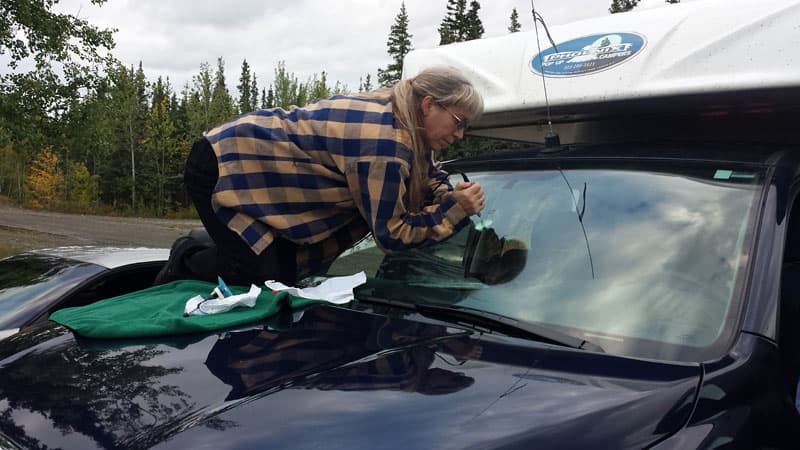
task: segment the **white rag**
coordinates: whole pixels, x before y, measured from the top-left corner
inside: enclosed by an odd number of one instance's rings
[[[363,271],[353,275],[328,278],[317,286],[306,288],[300,288],[287,286],[282,283],[273,280],[265,281],[267,287],[274,291],[288,291],[290,295],[309,299],[322,300],[337,304],[346,304],[354,299],[353,289],[358,286],[366,283],[366,276]]]
[[[257,299],[263,289],[255,285],[251,285],[249,292],[241,294],[228,296],[229,297],[215,298],[206,300],[201,296],[195,296],[186,301],[184,315],[205,315],[216,314],[228,311],[236,307],[254,307]]]

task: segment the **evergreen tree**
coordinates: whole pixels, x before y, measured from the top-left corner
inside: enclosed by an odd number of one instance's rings
[[[447,13],[438,30],[440,35],[440,40],[439,45],[444,45],[456,42],[461,42],[465,40],[466,34],[464,28],[466,21],[466,0],[449,0],[446,7]]]
[[[147,157],[141,166],[147,169],[143,174],[143,179],[141,183],[143,193],[142,204],[154,209],[158,215],[162,215],[169,200],[165,198],[167,179],[167,175],[173,173],[171,169],[176,163],[179,153],[174,140],[175,128],[168,111],[170,91],[168,86],[163,84],[160,76],[153,89],[152,98],[152,106],[146,124],[143,142],[144,150]]]
[[[113,108],[111,97],[112,88],[110,78],[104,78],[99,80],[93,88],[87,92],[82,100],[72,106],[67,114],[63,119],[63,124],[65,128],[63,144],[70,152],[73,157],[83,162],[90,173],[97,173],[98,162],[108,158],[116,140],[115,131],[115,117],[117,113]],[[67,178],[71,175],[71,171]]]
[[[389,64],[385,70],[378,69],[378,81],[381,86],[389,86],[399,81],[402,75],[403,64],[403,60],[406,55],[412,49],[411,38],[414,36],[408,33],[409,20],[404,3],[402,1],[400,11],[396,17],[395,22],[391,27],[389,36],[387,42],[387,51],[394,61]]]
[[[466,15],[466,21],[464,25],[464,40],[467,41],[482,38],[485,31],[479,16],[480,5],[477,0],[472,0],[470,3],[470,8]]]
[[[252,95],[252,90],[250,66],[244,58],[242,65],[241,73],[237,87],[239,94],[239,99],[238,103],[239,113],[245,113],[253,110],[251,97]]]
[[[246,111],[254,111],[259,108],[259,104],[258,97],[259,92],[257,83],[257,79],[255,73],[253,73],[251,83],[251,90],[250,97],[251,103],[249,109]]]
[[[359,92],[368,92],[372,90],[373,90],[372,82],[371,80],[371,76],[368,72],[364,78],[360,78],[359,88]]]
[[[271,84],[267,92],[264,97],[264,108],[273,108],[277,106],[276,104],[275,91],[272,85]]]
[[[183,143],[180,145],[186,145],[186,143],[195,141],[199,136],[192,134],[189,124],[188,113],[188,101],[189,91],[187,82],[182,90],[180,99],[174,92],[170,102],[170,115],[171,119],[175,125],[176,133],[175,135],[178,142]]]
[[[225,65],[223,58],[219,57],[217,61],[217,67],[214,76],[214,84],[211,96],[211,102],[209,106],[209,120],[212,127],[219,125],[230,119],[237,114],[235,104],[228,90],[224,73]]]
[[[616,13],[629,11],[633,9],[639,2],[639,0],[612,0],[611,7],[610,5],[609,12],[613,14]]]
[[[212,75],[210,65],[206,62],[200,64],[200,72],[193,76],[192,88],[186,88],[186,111],[188,122],[189,135],[194,136],[201,136],[203,132],[210,130],[213,125],[211,122],[211,105],[213,86]]]
[[[308,83],[298,83],[297,88],[297,96],[291,104],[298,106],[302,106],[308,103],[310,99],[309,100],[310,86],[310,82]]]
[[[513,8],[510,18],[510,24],[508,28],[509,33],[513,33],[521,31],[521,25],[519,22],[519,16],[516,8]]]

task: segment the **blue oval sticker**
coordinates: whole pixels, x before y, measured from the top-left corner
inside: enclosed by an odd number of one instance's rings
[[[548,49],[535,56],[530,63],[531,70],[549,77],[560,77],[581,76],[608,69],[624,62],[635,55],[644,48],[646,42],[643,36],[633,33],[608,33],[582,37],[562,43],[556,45],[558,52],[553,48]]]

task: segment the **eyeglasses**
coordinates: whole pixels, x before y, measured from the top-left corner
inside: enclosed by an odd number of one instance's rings
[[[461,118],[445,106],[439,102],[436,102],[439,106],[450,114],[454,120],[457,129],[463,130],[467,128],[469,124],[467,120]]]

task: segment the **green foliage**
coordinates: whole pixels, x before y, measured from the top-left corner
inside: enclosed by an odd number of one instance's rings
[[[256,110],[258,107],[258,91],[255,74],[251,72],[249,65],[245,59],[242,64],[242,69],[237,88],[239,92],[238,109],[240,114],[246,113]]]
[[[67,178],[67,209],[73,211],[89,212],[94,210],[99,200],[99,176],[91,174],[83,162],[73,162],[69,168],[69,175]]]
[[[140,62],[138,69],[126,68],[119,63],[108,69],[112,85],[110,100],[112,115],[112,124],[116,141],[112,146],[112,152],[97,169],[101,176],[101,185],[109,200],[116,206],[129,200],[128,206],[132,211],[137,209],[137,166],[141,150],[140,146],[144,136],[144,131],[148,113],[147,82]]]
[[[494,153],[513,150],[530,146],[530,144],[489,138],[468,136],[463,139],[455,142],[446,148],[441,150],[436,156],[438,160],[462,159],[489,153]]]
[[[276,107],[288,109],[294,106],[303,106],[316,99],[320,99],[347,92],[347,86],[337,81],[333,87],[328,85],[327,74],[324,70],[321,75],[313,74],[305,83],[300,81],[294,73],[287,70],[284,61],[280,61],[275,69],[274,83],[270,88],[266,98],[265,106],[269,108]]]
[[[159,78],[152,93],[153,103],[146,124],[143,146],[144,159],[142,166],[148,169],[143,171],[146,177],[142,182],[144,189],[142,203],[151,209],[155,209],[159,215],[163,215],[167,203],[171,203],[167,194],[168,175],[173,175],[171,168],[178,164],[180,152],[176,146],[175,131],[175,126],[169,113],[168,91]]]
[[[444,45],[456,42],[461,42],[465,40],[464,25],[466,21],[466,0],[448,0],[446,8],[447,13],[439,28],[440,40],[439,44]]]
[[[190,129],[195,136],[200,136],[203,131],[210,130],[213,125],[210,119],[210,115],[212,95],[212,76],[210,66],[206,61],[200,64],[200,72],[192,78],[194,86],[192,90],[188,95],[187,104],[187,112]]]
[[[25,170],[25,162],[23,157],[15,151],[12,144],[0,145],[0,198],[6,198],[16,200],[19,204],[23,201]]]
[[[477,0],[472,0],[470,3],[470,8],[466,15],[466,21],[464,29],[465,39],[466,41],[483,38],[482,37],[485,31],[479,16],[480,5]]]
[[[196,217],[182,186],[182,168],[192,143],[209,130],[237,115],[260,108],[301,106],[313,100],[350,92],[340,81],[333,82],[324,70],[301,81],[281,60],[274,69],[274,80],[260,89],[254,68],[244,59],[234,98],[230,93],[225,78],[223,57],[213,67],[205,61],[179,93],[174,93],[168,79],[146,76],[142,67],[124,65],[112,57],[100,57],[101,51],[114,45],[109,30],[99,30],[78,18],[48,12],[59,0],[0,0],[0,53],[9,55],[11,69],[27,57],[42,62],[31,72],[10,71],[0,81],[0,198],[23,204],[81,212],[99,212],[130,215],[151,214],[168,217]],[[480,37],[484,31],[478,15],[480,7],[478,1],[450,0],[442,30],[452,34],[454,42]],[[407,10],[403,3],[387,40],[387,50],[394,62],[379,71],[378,84],[389,85],[401,77],[403,59],[411,48]],[[442,153],[448,157],[464,157],[509,147],[505,142],[469,139],[458,142]],[[359,83],[359,92],[372,91],[376,79],[368,73]]]
[[[25,58],[32,57],[38,65],[46,65],[50,62],[54,61],[66,64],[74,64],[73,55],[75,60],[84,60],[95,61],[99,58],[97,50],[101,48],[113,48],[113,30],[101,30],[82,19],[72,15],[55,13],[50,10],[60,0],[5,0],[0,3],[0,53],[10,55],[10,68],[17,68],[18,63]],[[92,0],[92,4],[102,5],[106,0]]]
[[[609,9],[609,12],[613,14],[616,13],[629,11],[633,9],[633,8],[639,4],[639,0],[613,0]]]
[[[211,101],[209,105],[209,120],[212,127],[216,126],[225,122],[236,116],[237,112],[234,101],[227,88],[224,72],[225,66],[224,60],[221,56],[217,61],[217,67],[214,76],[214,80],[213,89],[211,93]]]
[[[444,45],[457,42],[462,42],[481,38],[484,33],[484,28],[479,16],[480,4],[477,0],[471,0],[468,10],[466,0],[448,0],[447,9],[447,13],[439,28],[440,40],[440,45]]]
[[[276,106],[276,101],[275,92],[271,84],[268,92],[264,95],[264,99],[262,108],[272,108]]]
[[[58,139],[63,129],[61,120],[71,104],[80,98],[82,90],[89,89],[100,76],[96,70],[104,63],[103,51],[113,48],[113,30],[100,29],[73,15],[56,13],[51,10],[60,0],[1,0],[0,5],[0,53],[8,59],[8,71],[0,75],[0,129],[15,137],[14,147],[17,154],[22,156],[25,164],[29,164],[41,148]],[[106,0],[92,0],[93,4],[102,4]],[[20,71],[21,67],[34,67],[28,71]],[[22,201],[21,194],[16,200]]]
[[[408,33],[409,20],[404,3],[402,1],[400,11],[396,17],[395,22],[391,27],[387,43],[388,54],[392,57],[393,62],[388,65],[386,69],[378,69],[378,81],[381,86],[391,86],[401,79],[403,66],[403,59],[412,49],[411,38],[414,36]]]
[[[374,88],[372,84],[371,76],[368,72],[365,77],[361,78],[360,79],[359,88],[359,92],[368,92],[372,90]]]
[[[274,99],[272,105],[286,109],[293,105],[305,103],[305,98],[299,98],[300,92],[298,79],[294,74],[287,71],[284,61],[279,61],[274,73]]]
[[[519,21],[519,16],[516,8],[513,8],[510,17],[510,24],[508,28],[509,33],[513,33],[521,31],[521,25]]]
[[[331,89],[327,85],[327,74],[324,70],[319,78],[315,73],[312,78],[308,84],[308,95],[311,100],[322,99],[327,98],[331,96]]]
[[[250,92],[251,108],[248,110],[251,111],[258,109],[259,105],[258,98],[259,89],[258,91],[257,78],[253,72],[250,86]]]

